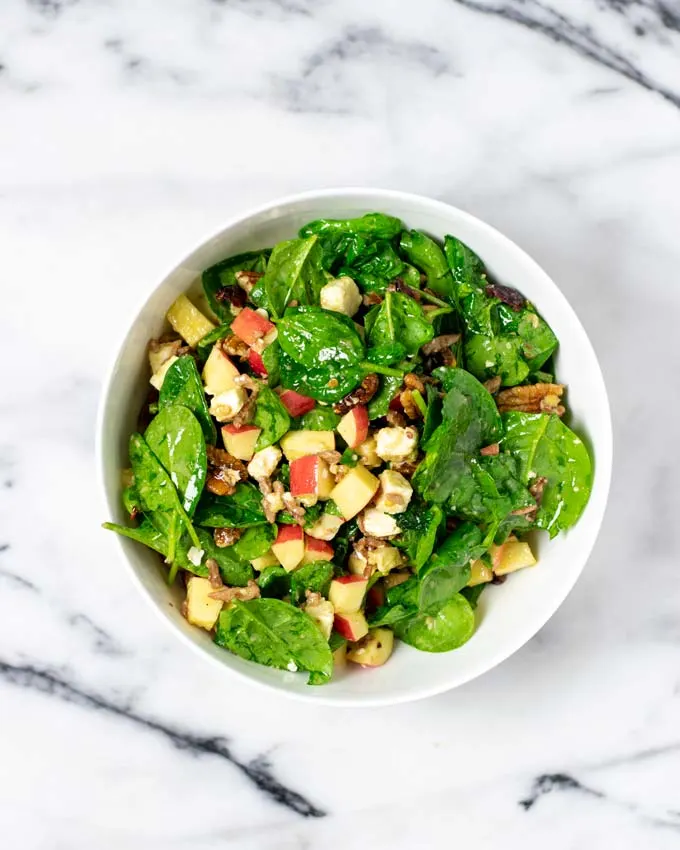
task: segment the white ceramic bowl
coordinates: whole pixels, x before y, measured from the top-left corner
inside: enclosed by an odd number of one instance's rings
[[[477,630],[470,641],[458,650],[441,654],[422,653],[399,642],[387,665],[370,671],[352,665],[325,687],[306,686],[306,675],[278,671],[247,662],[214,645],[207,633],[186,623],[179,611],[179,591],[169,589],[158,556],[138,544],[106,532],[109,544],[118,547],[138,589],[176,635],[215,665],[216,670],[298,698],[332,705],[369,706],[399,703],[440,693],[477,677],[514,653],[547,622],[571,590],[589,557],[603,519],[610,481],[612,457],[612,430],[606,389],[596,355],[578,318],[554,282],[526,253],[490,226],[450,205],[414,195],[377,189],[318,190],[281,200],[232,220],[187,256],[152,290],[123,339],[103,390],[98,423],[98,463],[109,519],[125,522],[120,501],[120,469],[127,465],[127,443],[148,388],[147,341],[165,330],[164,313],[179,294],[196,288],[202,271],[216,262],[239,252],[264,247],[294,236],[301,225],[315,219],[352,217],[379,210],[402,219],[408,228],[419,228],[437,237],[452,233],[476,251],[497,280],[516,287],[538,307],[561,341],[556,366],[560,381],[566,383],[573,426],[584,436],[595,458],[594,490],[583,516],[573,529],[550,542],[543,533],[538,539],[539,566],[514,574],[505,584],[488,589],[480,599]]]

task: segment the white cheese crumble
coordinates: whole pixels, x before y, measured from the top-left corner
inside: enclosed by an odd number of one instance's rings
[[[187,558],[194,566],[198,567],[202,562],[203,557],[206,551],[193,546],[187,551]]]

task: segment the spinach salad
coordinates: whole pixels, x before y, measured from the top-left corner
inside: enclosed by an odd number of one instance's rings
[[[149,343],[151,390],[129,445],[129,469],[124,470],[122,499],[130,524],[104,526],[151,548],[165,561],[169,583],[182,582],[184,615],[191,624],[209,631],[218,645],[246,659],[285,670],[308,672],[310,684],[324,684],[345,661],[371,668],[387,662],[396,638],[424,652],[445,652],[461,646],[472,637],[479,594],[513,572],[537,563],[525,535],[541,529],[553,537],[576,523],[587,502],[592,482],[591,460],[582,441],[564,422],[564,388],[553,376],[553,356],[559,343],[548,324],[518,290],[490,279],[479,257],[452,235],[441,243],[387,215],[374,212],[353,220],[315,220],[301,229],[298,238],[223,260],[203,273],[200,308],[182,294],[166,314],[172,333]]]

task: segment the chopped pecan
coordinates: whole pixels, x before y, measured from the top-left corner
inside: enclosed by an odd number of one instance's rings
[[[421,394],[425,392],[425,389],[423,381],[419,376],[412,372],[405,375],[404,380],[404,384],[407,389],[416,390],[420,392]]]
[[[363,559],[367,559],[370,552],[383,548],[388,545],[386,540],[368,535],[361,538],[352,545],[356,553]]]
[[[379,294],[375,292],[367,293],[363,296],[363,305],[368,307],[376,305],[382,303],[383,297]]]
[[[241,601],[246,601],[258,598],[260,597],[260,591],[259,587],[255,581],[250,579],[245,587],[229,587],[225,586],[221,589],[209,594],[210,598],[229,603],[237,599]]]
[[[497,393],[501,386],[501,379],[498,375],[494,377],[489,379],[482,384],[492,396]]]
[[[537,384],[513,387],[500,391],[495,398],[500,412],[517,411],[535,413],[539,412],[548,413],[554,413],[560,416],[564,413],[564,407],[559,403],[565,389],[564,385],[547,383],[537,383]]]
[[[334,478],[336,484],[340,482],[350,471],[350,467],[342,464],[335,464],[330,467],[330,471]]]
[[[318,456],[331,466],[340,463],[342,456],[339,451],[331,450],[326,451],[322,451]]]
[[[235,273],[235,279],[237,283],[245,292],[249,294],[255,285],[263,276],[263,274],[258,272],[242,270]]]
[[[438,353],[441,360],[442,365],[450,367],[456,367],[457,363],[457,360],[453,352],[450,348],[447,348]]]
[[[261,479],[259,482],[260,490],[263,494],[262,507],[268,522],[273,523],[276,521],[276,514],[284,508],[284,487],[282,482],[277,480],[272,483],[269,479]]]
[[[398,277],[392,280],[388,286],[388,291],[396,291],[405,294],[409,296],[418,302],[420,302],[423,294],[418,290],[408,286],[402,278]]]
[[[486,296],[495,297],[512,308],[516,312],[522,309],[525,305],[526,301],[523,295],[515,289],[501,284],[493,283],[488,283],[485,289]]]
[[[379,386],[379,379],[376,374],[370,373],[365,376],[361,384],[354,390],[348,394],[338,402],[333,405],[333,409],[336,414],[343,415],[347,413],[355,407],[359,405],[365,405],[371,400],[377,391]]]
[[[237,284],[220,287],[215,293],[215,299],[219,302],[227,302],[233,307],[241,309],[246,305],[246,292]]]
[[[285,508],[291,515],[298,525],[304,524],[305,510],[299,503],[295,497],[289,492],[284,492],[282,497]]]
[[[418,466],[420,461],[416,459],[417,460],[405,460],[397,462],[394,461],[389,464],[391,470],[398,472],[406,478],[411,478]]]
[[[261,383],[249,375],[247,374],[242,374],[234,377],[234,384],[256,393],[260,391]]]
[[[242,480],[246,480],[248,476],[247,470],[243,462],[235,458],[224,450],[208,446],[207,450],[208,468],[208,476],[206,482],[206,488],[211,492],[217,495],[232,495],[235,491],[236,485]]]
[[[389,425],[393,427],[406,427],[407,421],[402,413],[396,410],[388,410],[386,415],[386,419]]]
[[[450,347],[460,340],[460,334],[445,334],[436,337],[422,347],[423,354],[427,356],[442,352],[446,349],[450,349]]]
[[[237,356],[244,360],[248,358],[249,348],[246,343],[235,335],[231,334],[219,343],[224,353],[231,356]]]
[[[214,542],[220,548],[225,548],[234,544],[241,536],[243,530],[236,528],[214,528],[213,534]]]
[[[305,596],[306,602],[305,604],[311,607],[315,607],[321,604],[325,600],[321,593],[310,590],[308,587],[305,591]]]
[[[413,396],[413,392],[411,389],[407,389],[400,392],[399,399],[404,412],[408,418],[414,420],[422,417],[422,413]]]
[[[500,450],[499,443],[494,443],[483,447],[480,451],[480,455],[485,456],[495,456],[499,454]]]
[[[209,558],[206,562],[209,572],[209,580],[212,588],[216,590],[224,587],[224,583],[221,576],[218,563],[215,559]]]
[[[537,505],[529,505],[512,511],[510,515],[517,516],[528,516],[535,513],[537,509]]]
[[[529,488],[529,491],[536,501],[537,507],[540,507],[544,489],[549,480],[545,477],[541,476],[535,479]]]

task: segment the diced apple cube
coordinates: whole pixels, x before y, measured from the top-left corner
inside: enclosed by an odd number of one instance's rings
[[[356,575],[346,575],[332,580],[328,597],[335,607],[336,612],[341,613],[354,613],[360,609],[365,595],[368,584],[368,578]]]
[[[157,373],[166,362],[172,358],[177,359],[179,350],[182,345],[181,341],[177,340],[161,343],[156,340],[152,340],[149,344],[148,352],[150,367],[152,374]]]
[[[356,449],[367,439],[369,426],[369,420],[367,408],[362,405],[358,405],[344,415],[337,426],[337,431],[350,448]]]
[[[186,619],[192,624],[208,630],[213,629],[223,605],[222,601],[210,598],[210,593],[215,591],[208,579],[191,575],[188,580],[186,602]]]
[[[250,346],[263,339],[271,332],[275,330],[275,325],[258,312],[247,307],[245,307],[232,322],[231,329],[234,334]]]
[[[373,565],[379,573],[386,574],[390,571],[403,565],[404,559],[401,552],[394,546],[387,545],[370,551],[368,555],[368,562]]]
[[[236,386],[228,390],[217,395],[213,396],[209,410],[210,414],[216,418],[219,423],[227,422],[235,417],[243,407],[247,400],[247,392],[241,387]]]
[[[363,527],[365,534],[376,537],[390,537],[400,533],[401,530],[393,516],[375,508],[371,507],[364,510],[362,517]]]
[[[348,643],[344,642],[334,650],[332,654],[333,656],[333,661],[334,669],[341,669],[346,666],[347,644]]]
[[[298,393],[290,389],[285,389],[280,394],[280,399],[291,416],[296,417],[300,416],[314,409],[316,401],[311,398]]]
[[[354,550],[348,558],[348,567],[350,574],[360,576],[369,577],[373,572],[375,567],[369,567],[368,560]]]
[[[171,306],[166,315],[167,319],[173,328],[191,347],[195,347],[200,340],[215,328],[214,324],[190,302],[186,295],[180,295]]]
[[[316,602],[307,602],[302,608],[315,622],[326,640],[330,638],[334,622],[334,608],[331,602],[322,598]]]
[[[226,425],[221,428],[224,445],[227,451],[234,457],[240,460],[246,461],[250,461],[253,457],[257,440],[262,430],[256,426],[248,425],[239,426],[233,425]]]
[[[401,584],[408,580],[412,574],[411,572],[398,572],[394,573],[390,573],[382,580],[386,590],[388,590]]]
[[[248,362],[252,370],[260,377],[266,378],[268,374],[262,355],[258,352],[251,348],[248,353]]]
[[[482,559],[472,560],[470,565],[471,569],[470,579],[467,585],[471,587],[491,581],[493,577],[493,571]]]
[[[278,565],[279,561],[271,550],[263,555],[253,559],[250,562],[253,568],[259,572],[266,568],[266,567]]]
[[[332,490],[330,497],[334,501],[345,520],[349,520],[358,514],[371,500],[379,487],[379,480],[363,466],[359,465],[349,471]]]
[[[376,628],[371,630],[359,643],[348,650],[347,660],[368,667],[375,667],[383,665],[388,659],[392,653],[394,644],[394,637],[392,631],[386,628]]]
[[[324,541],[329,541],[333,539],[344,522],[343,518],[331,514],[323,513],[319,518],[311,527],[307,528],[306,532],[308,536]]]
[[[330,472],[329,467],[325,460],[317,455],[307,455],[290,462],[290,490],[293,496],[299,499],[304,505],[309,506],[316,503],[319,499],[324,500],[328,499],[335,485],[335,480]]]
[[[377,454],[376,450],[377,442],[375,436],[369,436],[364,442],[357,446],[355,450],[360,459],[360,463],[368,468],[373,468],[381,466],[383,462]]]
[[[499,564],[493,570],[496,575],[504,575],[527,567],[534,566],[537,562],[527,542],[509,541],[503,545]]]
[[[367,634],[369,630],[367,621],[361,610],[353,613],[336,613],[334,620],[334,629],[343,637],[351,641],[358,641]]]
[[[159,391],[161,390],[165,377],[169,369],[179,358],[173,355],[165,361],[151,377],[150,382],[153,387]]]
[[[280,442],[281,449],[289,462],[293,461],[304,456],[318,454],[335,449],[335,433],[330,431],[297,430],[299,431],[290,431],[284,435]]]
[[[219,344],[213,345],[203,370],[203,376],[205,392],[210,395],[218,395],[236,387],[235,378],[239,376],[240,372]]]
[[[394,470],[385,470],[378,476],[380,483],[380,489],[374,504],[376,508],[386,513],[393,514],[403,513],[407,508],[413,493],[412,487],[408,480],[400,473]]]
[[[294,570],[301,564],[304,554],[304,533],[301,527],[297,525],[285,525],[279,527],[277,537],[271,548],[278,561],[285,570],[289,572]]]
[[[305,535],[305,549],[302,563],[305,564],[322,560],[331,561],[334,556],[334,549],[328,542]]]

